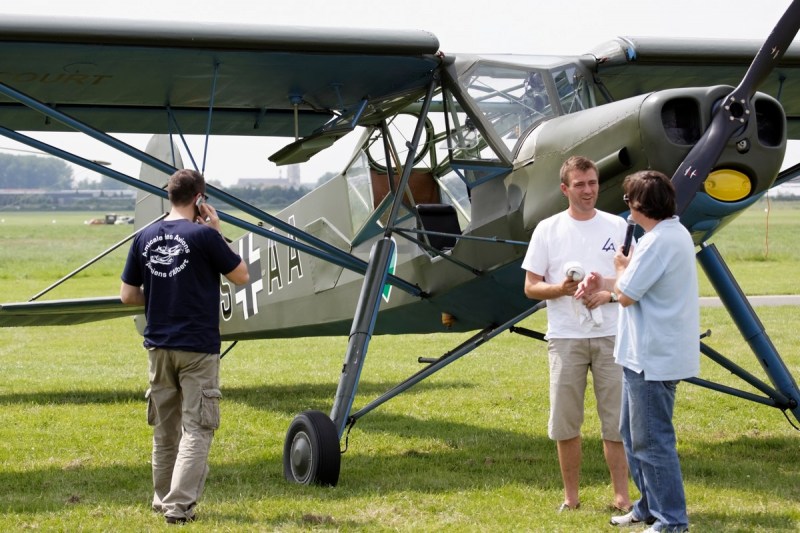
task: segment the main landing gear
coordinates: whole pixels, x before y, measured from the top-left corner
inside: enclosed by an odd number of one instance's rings
[[[284,444],[283,458],[284,476],[287,480],[301,484],[314,484],[332,486],[337,485],[340,469],[340,454],[338,433],[332,420],[325,413],[310,410],[303,412],[296,416],[290,425]]]

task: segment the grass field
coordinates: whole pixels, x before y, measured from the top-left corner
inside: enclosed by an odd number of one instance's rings
[[[223,421],[212,448],[210,478],[198,511],[200,520],[186,528],[205,531],[612,531],[607,524],[611,490],[602,457],[592,394],[588,394],[580,511],[558,515],[555,510],[562,497],[554,444],[546,438],[548,381],[545,344],[505,333],[432,378],[387,403],[359,422],[350,434],[339,485],[334,489],[291,485],[283,480],[281,457],[284,434],[292,418],[305,408],[329,412],[347,344],[345,337],[243,342],[222,361]],[[82,326],[0,329],[0,422],[0,531],[156,531],[168,529],[150,510],[150,429],[145,422],[146,357],[129,318]],[[683,383],[678,392],[676,424],[693,531],[800,531],[800,437],[779,411]],[[22,301],[128,234],[130,226],[83,226],[84,215],[0,215],[0,301]],[[793,283],[776,283],[796,276],[799,212],[791,205],[772,205],[767,236],[764,206],[756,206],[737,220],[716,241],[745,290],[762,294],[796,292]],[[416,357],[440,355],[463,339],[464,335],[382,336],[372,340],[356,400],[356,409],[419,369]],[[761,319],[796,380],[800,375],[799,335],[800,308],[790,306],[759,309]],[[46,298],[116,294],[125,247]],[[761,376],[760,368],[722,309],[702,309],[702,327],[713,330],[707,344]],[[727,372],[704,360],[702,376],[750,391]],[[542,314],[529,318],[525,325],[542,331],[546,317]]]

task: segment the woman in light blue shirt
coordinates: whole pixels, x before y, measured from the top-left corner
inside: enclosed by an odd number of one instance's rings
[[[646,231],[629,257],[617,251],[614,258],[616,280],[613,289],[621,306],[614,354],[616,362],[623,367],[623,390],[620,429],[630,472],[641,494],[629,514],[611,517],[611,524],[617,526],[650,525],[646,532],[688,532],[688,520],[683,484],[672,419],[677,385],[680,380],[699,374],[699,306],[694,244],[689,233],[676,216],[675,190],[669,178],[660,172],[649,170],[627,176],[623,183],[624,197],[634,221]],[[612,283],[593,271],[574,293],[576,298]]]
[[[688,530],[688,516],[672,418],[677,384],[682,379],[695,376],[699,373],[699,306],[694,244],[689,233],[675,214],[676,208],[674,187],[668,177],[658,171],[643,171],[626,177],[622,187],[634,221],[646,231],[629,257],[618,252],[615,257],[616,289],[622,309],[619,318],[615,358],[624,370],[622,411],[620,427],[631,474],[642,495],[629,514],[611,519],[612,525],[625,526],[639,522],[653,524],[647,531],[680,532]]]

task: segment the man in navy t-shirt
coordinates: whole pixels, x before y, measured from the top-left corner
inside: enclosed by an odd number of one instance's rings
[[[219,425],[219,360],[220,344],[219,321],[219,276],[223,275],[236,285],[249,282],[247,267],[238,255],[232,251],[220,233],[220,222],[215,209],[205,202],[205,182],[201,173],[190,170],[179,170],[170,177],[167,188],[172,210],[163,220],[141,231],[133,240],[122,275],[121,300],[127,304],[144,305],[147,324],[144,331],[144,345],[149,354],[148,423],[154,427],[152,465],[154,489],[153,508],[164,513],[168,524],[178,524],[195,519],[194,509],[201,495],[208,471],[207,460],[214,431]]]

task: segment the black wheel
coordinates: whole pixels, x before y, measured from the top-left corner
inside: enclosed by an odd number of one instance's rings
[[[324,413],[317,411],[306,411],[296,416],[290,425],[285,441],[283,455],[284,476],[288,481],[307,485],[314,484],[332,486],[337,485],[340,469],[340,454],[338,433],[332,420]]]

